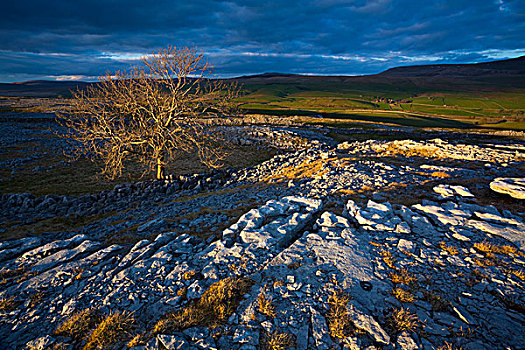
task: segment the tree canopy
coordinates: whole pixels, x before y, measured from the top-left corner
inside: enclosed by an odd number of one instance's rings
[[[219,167],[226,154],[220,132],[205,123],[206,119],[212,117],[226,117],[236,114],[238,110],[234,99],[239,96],[240,89],[234,84],[218,79],[210,79],[211,68],[204,55],[193,48],[179,48],[171,46],[141,58],[140,64],[125,72],[119,71],[107,74],[97,83],[73,93],[72,112],[59,116],[60,123],[69,130],[67,137],[80,143],[81,147],[77,147],[77,155],[87,155],[94,159],[101,159],[104,165],[101,172],[110,178],[120,177],[125,165],[125,161],[132,158],[140,163],[145,171],[154,171],[157,179],[164,177],[164,170],[167,163],[184,153],[197,152],[202,163],[211,168]]]

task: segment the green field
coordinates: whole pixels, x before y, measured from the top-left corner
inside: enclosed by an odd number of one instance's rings
[[[406,82],[402,84],[369,82],[356,82],[333,79],[303,79],[294,77],[289,79],[250,79],[243,82],[245,95],[237,100],[246,113],[282,116],[323,116],[310,122],[316,124],[341,124],[351,121],[354,123],[367,122],[419,127],[469,128],[489,128],[519,130],[525,130],[525,88],[514,88],[484,87],[477,92],[475,85],[468,89],[463,85],[455,90],[454,84],[443,88],[426,88],[416,87]]]

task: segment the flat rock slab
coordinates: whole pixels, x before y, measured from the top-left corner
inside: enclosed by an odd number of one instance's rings
[[[505,226],[474,220],[469,220],[467,223],[468,226],[475,228],[482,231],[502,237],[515,244],[521,250],[525,249],[525,225],[521,225],[516,227],[509,226]]]
[[[474,197],[474,195],[466,188],[462,186],[454,186],[446,184],[441,184],[433,188],[434,192],[438,193],[443,198],[448,198],[456,196],[461,197]]]
[[[494,191],[500,193],[507,194],[514,198],[521,199],[525,199],[525,178],[495,178],[490,184],[490,188]]]
[[[366,331],[371,335],[376,342],[384,344],[390,344],[390,338],[380,325],[375,321],[373,317],[363,312],[357,308],[353,304],[349,303],[347,309],[348,314],[350,318],[356,327]]]
[[[330,347],[326,343],[330,338],[327,324],[325,318],[314,308],[310,307],[311,319],[312,331],[312,335],[315,341],[317,349],[327,349]]]

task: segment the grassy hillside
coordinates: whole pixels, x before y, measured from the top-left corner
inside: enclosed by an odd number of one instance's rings
[[[277,115],[320,116],[327,118],[360,120],[412,126],[451,127],[495,126],[502,128],[525,130],[525,88],[516,88],[486,84],[482,84],[472,83],[467,89],[464,79],[456,84],[451,80],[446,88],[441,87],[446,83],[444,78],[433,86],[416,84],[408,78],[382,78],[378,76],[349,78],[317,77],[284,76],[278,76],[241,79],[246,93],[239,101],[243,109],[250,113]]]
[[[489,128],[525,130],[525,56],[515,59],[475,64],[415,66],[392,68],[378,75],[360,76],[306,76],[287,74],[270,73],[231,79],[243,85],[245,95],[237,100],[246,113],[282,116],[304,116],[306,122],[321,124],[383,123],[419,127]],[[22,83],[0,84],[0,96],[35,97],[51,97],[54,102],[59,95],[65,97],[66,106],[69,89],[85,87],[88,83],[32,81]],[[11,100],[3,99],[0,104],[0,111],[18,111],[18,107],[38,109],[40,105],[32,105],[30,100],[21,100],[13,104]]]

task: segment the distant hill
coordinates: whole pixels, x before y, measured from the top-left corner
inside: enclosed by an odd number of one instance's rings
[[[435,77],[439,76],[444,77],[472,77],[495,76],[525,76],[525,55],[517,58],[505,60],[471,64],[448,64],[426,65],[421,65],[401,67],[391,68],[378,75],[385,77]]]
[[[432,90],[475,91],[489,91],[515,89],[525,89],[525,55],[518,58],[474,64],[444,64],[408,66],[392,68],[378,74],[359,76],[320,76],[274,73],[267,73],[227,79],[242,83],[247,87],[254,86],[280,84],[294,84],[308,89],[314,85],[320,89],[327,85],[331,89],[343,88],[361,90],[402,90],[409,91]],[[92,83],[76,81],[47,81],[39,80],[16,83],[0,83],[0,96],[39,97],[55,97],[61,95],[65,97],[70,96],[70,91],[82,88]]]
[[[486,91],[521,89],[525,89],[525,55],[518,58],[474,64],[444,64],[411,66],[392,68],[378,74],[358,76],[310,76],[289,74],[269,73],[235,78],[235,80],[247,85],[270,84],[280,84],[285,83],[289,84],[326,86],[332,88],[339,86],[343,88],[361,90],[394,90],[417,91],[423,90]]]

